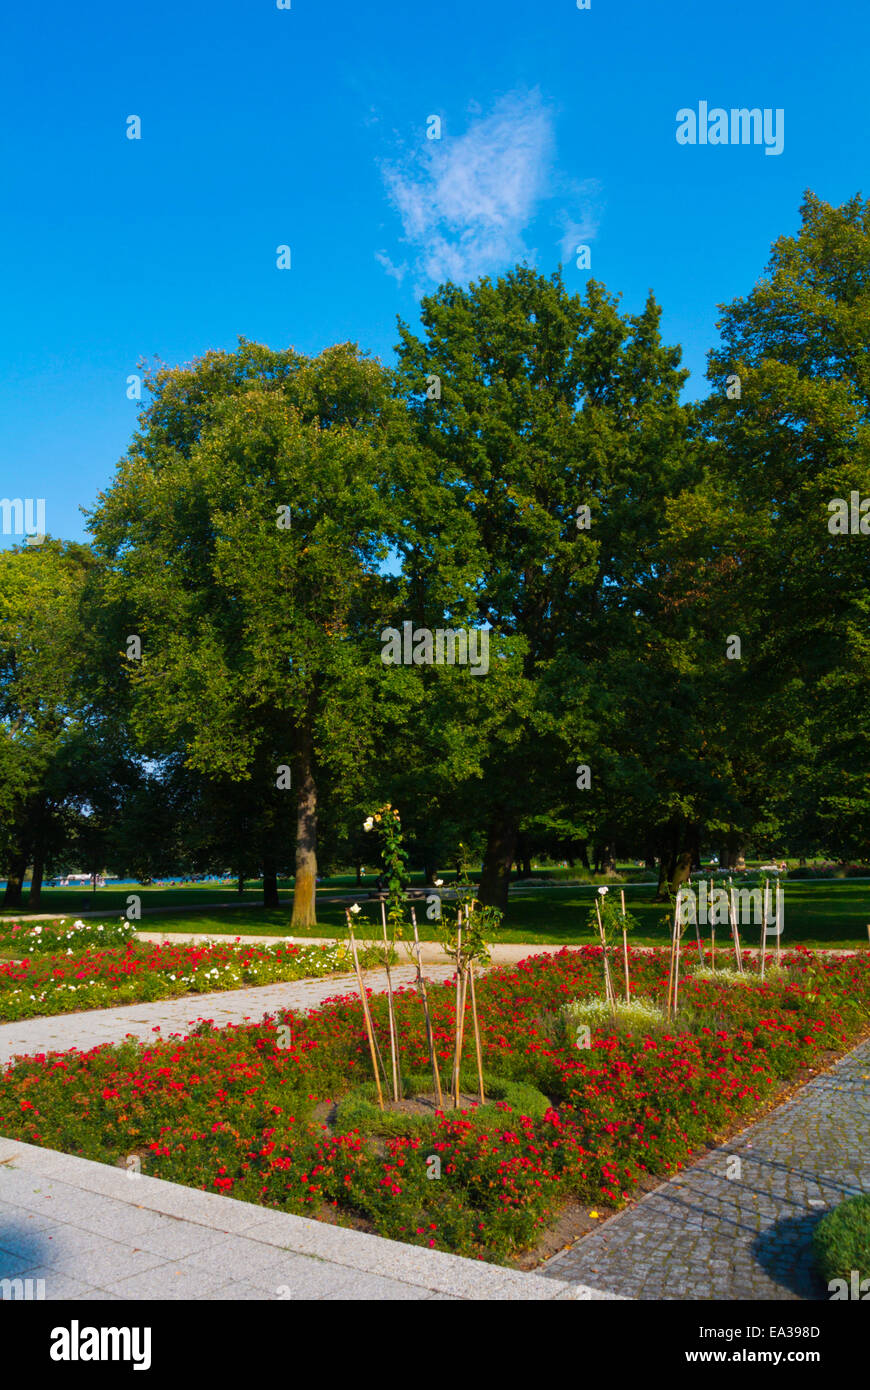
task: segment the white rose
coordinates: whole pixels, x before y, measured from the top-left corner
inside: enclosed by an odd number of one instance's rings
[[[443,880],[441,879],[437,879],[435,880],[434,881],[434,886],[442,886],[443,884]]]
[[[607,894],[609,890],[607,886],[603,886],[598,889],[599,895],[603,895]]]
[[[374,822],[372,816],[369,816],[363,824],[363,829],[366,831],[370,831],[373,827]]]

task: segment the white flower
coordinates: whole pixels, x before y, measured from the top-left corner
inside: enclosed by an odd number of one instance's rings
[[[363,824],[363,829],[366,831],[370,831],[373,827],[374,822],[372,816],[369,816]]]
[[[360,908],[358,904],[354,903],[349,910],[353,914],[357,914],[360,912]]]
[[[434,886],[442,886],[443,884],[443,879],[438,879],[434,880]]]
[[[609,890],[607,886],[603,886],[598,889],[599,895],[603,895],[607,894]]]

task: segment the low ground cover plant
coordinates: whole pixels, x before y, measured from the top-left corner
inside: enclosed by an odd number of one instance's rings
[[[286,943],[271,945],[244,945],[232,941],[191,945],[168,941],[161,944],[128,939],[122,947],[82,947],[77,943],[51,954],[38,953],[18,961],[0,961],[0,1022],[132,1003],[323,975],[352,968],[347,944],[299,946]],[[374,965],[374,953],[364,952],[363,965]]]
[[[824,1280],[829,1283],[837,1279],[844,1280],[850,1291],[854,1272],[859,1283],[870,1279],[870,1195],[859,1195],[841,1203],[822,1218],[813,1233],[813,1247],[818,1267]]]
[[[783,1080],[799,1077],[829,1050],[841,1050],[865,1028],[870,1018],[870,959],[863,957],[814,959],[807,951],[788,954],[789,976],[738,991],[715,980],[686,977],[678,1016],[664,1028],[627,1027],[602,1011],[585,1048],[553,1027],[569,1003],[602,994],[601,947],[590,946],[492,971],[477,982],[486,1105],[474,1105],[478,1072],[471,1058],[462,1070],[460,1108],[432,1106],[430,1056],[423,1008],[413,988],[393,992],[404,1100],[381,1111],[376,1106],[366,1024],[358,995],[338,996],[309,1014],[285,1013],[257,1024],[215,1030],[206,1020],[191,1037],[24,1059],[0,1077],[0,1133],[126,1167],[134,1154],[146,1173],[284,1210],[367,1226],[385,1236],[496,1261],[534,1244],[568,1197],[600,1207],[622,1205],[645,1175],[669,1175],[761,1106]],[[430,985],[428,998],[435,1052],[446,1079],[454,1058],[455,984]],[[632,998],[660,1008],[667,989],[667,952],[632,955]],[[390,1043],[387,1001],[383,995],[370,997],[371,1019],[384,1056]]]

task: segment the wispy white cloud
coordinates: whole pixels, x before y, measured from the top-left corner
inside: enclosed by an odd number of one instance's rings
[[[381,166],[386,188],[402,222],[403,240],[415,248],[414,267],[417,275],[434,282],[449,279],[463,283],[530,255],[523,236],[547,193],[554,146],[553,119],[537,92],[507,95],[498,102],[491,114],[473,119],[464,135],[451,137],[445,121],[441,140],[428,140],[407,160]],[[391,275],[397,270],[383,252],[377,257]]]
[[[578,245],[592,243],[598,231],[600,214],[598,203],[600,187],[596,180],[588,180],[566,189],[564,196],[570,210],[561,207],[555,219],[562,230],[558,240],[562,261],[567,264],[571,263],[576,255]]]
[[[375,252],[375,258],[384,268],[387,274],[396,280],[398,284],[401,284],[408,269],[407,262],[404,262],[400,265],[395,265],[389,256],[384,250]]]

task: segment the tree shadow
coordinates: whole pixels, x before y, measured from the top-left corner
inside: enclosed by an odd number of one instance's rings
[[[14,1279],[27,1277],[21,1272],[33,1269],[44,1264],[50,1248],[41,1231],[28,1230],[25,1226],[11,1222],[0,1224],[0,1279]],[[4,1296],[4,1290],[0,1290],[0,1299]]]
[[[758,1263],[772,1281],[788,1289],[799,1298],[812,1301],[829,1301],[830,1294],[826,1284],[816,1267],[812,1245],[813,1230],[826,1212],[820,1210],[797,1217],[787,1217],[769,1227],[754,1240],[751,1251]]]

